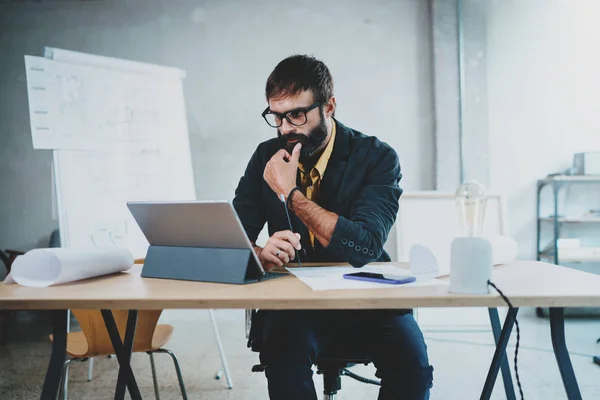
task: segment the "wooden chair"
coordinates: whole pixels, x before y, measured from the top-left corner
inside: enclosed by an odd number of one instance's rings
[[[79,323],[82,331],[78,332],[68,332],[67,337],[67,353],[69,357],[63,365],[63,373],[61,378],[62,398],[66,400],[67,396],[65,385],[66,381],[67,367],[71,362],[78,361],[84,362],[93,357],[115,355],[114,350],[100,310],[91,310],[75,309],[71,311]],[[160,399],[153,354],[158,353],[167,353],[172,357],[174,364],[183,398],[188,399],[178,361],[174,353],[162,347],[170,340],[174,328],[167,324],[157,324],[163,310],[139,310],[132,352],[145,352],[149,355],[156,398]],[[128,310],[112,310],[113,315],[120,335],[123,339],[125,333],[128,314]]]

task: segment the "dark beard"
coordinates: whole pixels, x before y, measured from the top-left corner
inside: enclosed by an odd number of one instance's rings
[[[300,152],[299,162],[303,164],[309,164],[314,160],[316,153],[320,148],[327,138],[328,134],[324,116],[321,109],[321,121],[319,125],[311,130],[308,135],[295,133],[290,133],[283,136],[279,130],[277,132],[281,147],[291,154],[295,145],[298,143],[302,143],[301,154]]]

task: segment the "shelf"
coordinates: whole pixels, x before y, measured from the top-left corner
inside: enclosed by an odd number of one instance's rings
[[[559,223],[600,223],[600,217],[583,217],[577,218],[559,217],[558,220]],[[550,222],[554,222],[554,217],[543,217],[539,220]]]
[[[600,262],[600,254],[596,253],[597,254],[579,255],[580,256],[572,255],[563,255],[562,257],[559,251],[559,263],[568,262],[573,262],[577,263],[582,262]],[[554,259],[554,252],[542,252],[539,257],[550,258]]]
[[[538,259],[545,261],[562,265],[569,264],[600,263],[600,247],[585,246],[581,247],[579,241],[561,243],[560,228],[570,227],[584,229],[584,225],[600,224],[600,215],[595,208],[593,212],[560,216],[558,212],[559,203],[558,191],[572,184],[590,185],[600,185],[600,175],[568,175],[558,174],[546,176],[542,179],[537,180],[537,249]],[[540,215],[542,193],[545,186],[551,186],[554,201],[553,206],[558,215],[544,212],[545,216]],[[554,226],[554,235],[550,243],[543,247],[541,242],[542,230]],[[572,266],[574,268],[587,270],[591,267],[597,273],[595,266]],[[551,225],[542,225],[542,222],[553,224]],[[555,258],[555,248],[559,256]]]
[[[560,182],[581,183],[591,183],[595,182],[600,183],[600,176],[592,175],[555,175],[537,181],[540,184],[546,184],[554,182]]]

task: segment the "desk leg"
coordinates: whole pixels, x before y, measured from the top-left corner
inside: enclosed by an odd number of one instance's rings
[[[488,373],[480,399],[483,400],[488,400],[492,393],[495,382],[503,360],[506,359],[506,349],[518,310],[518,308],[509,308],[503,327],[497,342],[496,348]]]
[[[127,324],[125,333],[124,342],[122,342],[113,316],[111,310],[101,310],[102,315],[120,366],[117,384],[115,394],[115,399],[124,399],[125,393],[125,385],[128,389],[132,400],[142,400],[141,395],[131,367],[130,362],[138,314],[137,310],[129,310]]]
[[[52,400],[56,399],[60,384],[63,365],[66,359],[67,329],[67,310],[52,310],[52,316],[53,336],[51,357],[44,381],[41,397],[42,400]]]
[[[502,358],[501,369],[505,391],[506,396],[507,400],[516,400],[516,397],[512,377],[508,359],[505,351]],[[497,345],[500,339],[501,332],[501,328],[499,316],[497,308],[489,308],[488,311],[496,345]]]
[[[581,400],[582,398],[570,359],[565,339],[564,322],[564,308],[549,308],[551,334],[552,342],[555,355],[567,396],[568,400]]]

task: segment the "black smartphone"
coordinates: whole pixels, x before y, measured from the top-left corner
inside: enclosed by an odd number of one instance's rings
[[[350,279],[368,281],[390,284],[401,284],[408,283],[416,281],[416,278],[414,276],[406,275],[386,274],[366,272],[357,272],[342,275],[346,279]]]

